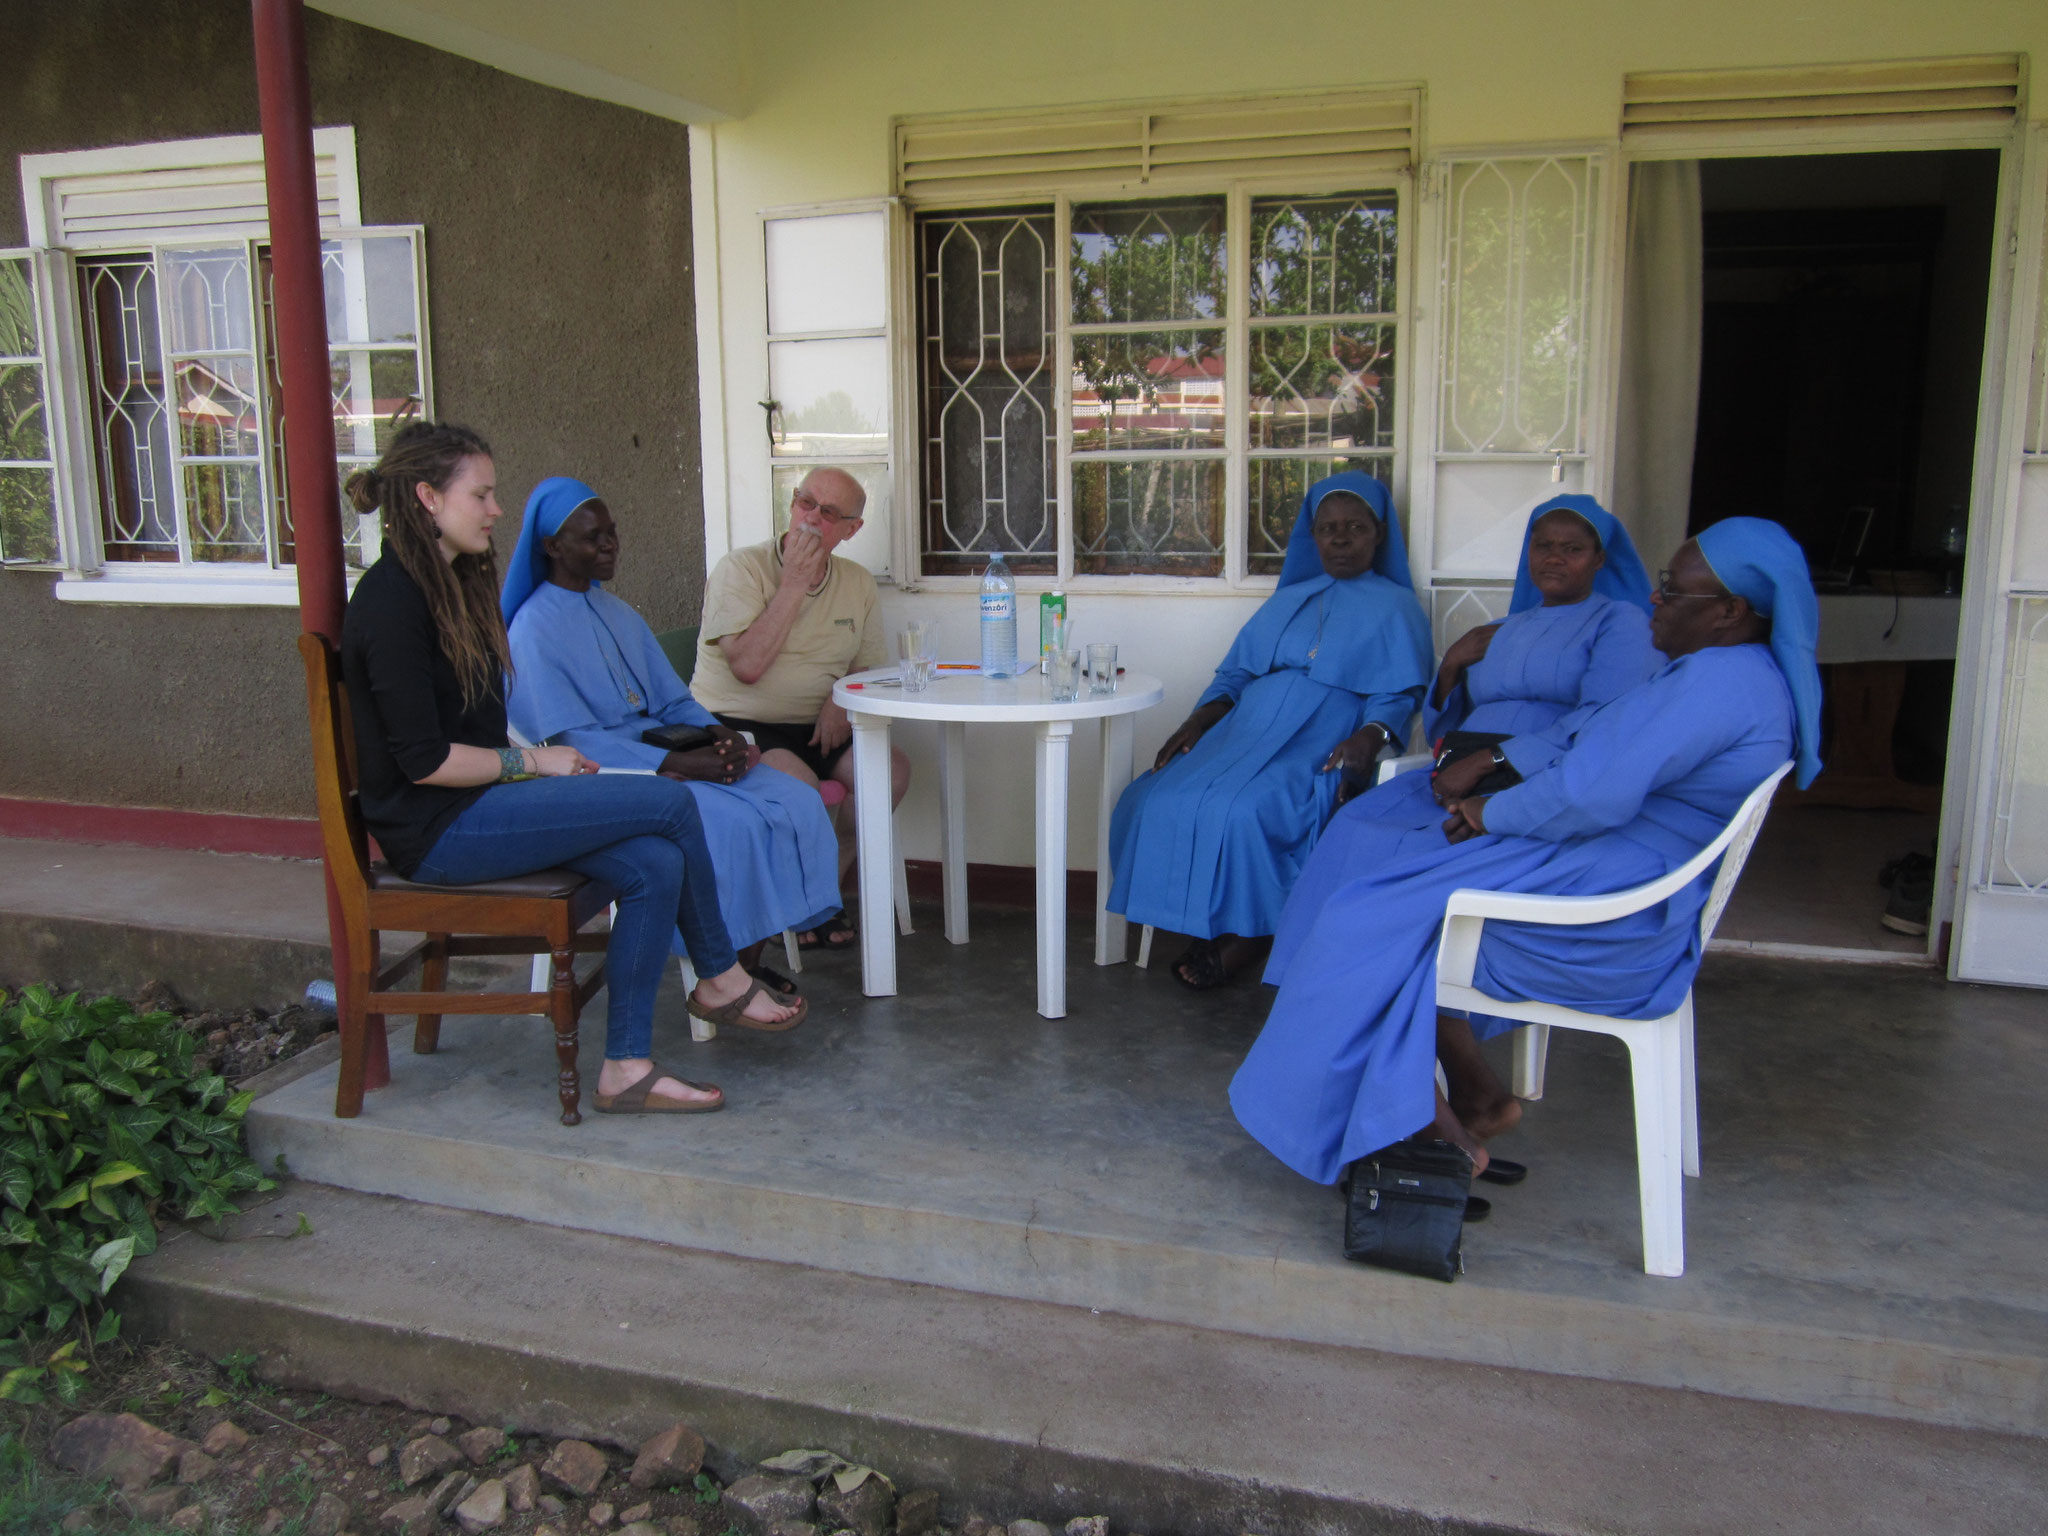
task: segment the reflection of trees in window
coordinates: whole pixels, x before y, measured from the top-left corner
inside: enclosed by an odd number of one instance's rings
[[[40,353],[34,291],[27,259],[0,259],[0,560],[45,562],[56,559],[54,483],[44,371]]]
[[[1025,571],[1056,569],[1053,394],[1048,369],[1062,325],[1071,362],[1067,421],[1074,572],[1216,576],[1225,570],[1225,491],[1233,461],[1243,464],[1249,498],[1247,567],[1253,575],[1276,571],[1306,482],[1343,467],[1390,477],[1395,439],[1398,243],[1395,193],[1252,199],[1242,240],[1250,258],[1235,317],[1230,311],[1230,199],[1215,196],[1072,205],[1065,253],[1051,251],[1052,213],[1016,210],[918,216],[920,379],[925,450],[925,572],[975,572],[990,549],[1005,548]],[[1250,402],[1232,394],[1227,342],[1233,320],[1247,327],[1249,345],[1242,366]],[[1053,314],[1054,254],[1069,262],[1069,304]]]

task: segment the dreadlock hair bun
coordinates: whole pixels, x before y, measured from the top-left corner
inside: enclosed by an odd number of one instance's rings
[[[427,598],[441,648],[461,682],[466,703],[474,706],[510,668],[509,648],[498,600],[500,582],[495,550],[443,559],[439,532],[418,491],[422,485],[445,493],[471,458],[490,459],[490,446],[471,429],[448,423],[412,422],[396,433],[373,469],[355,471],[345,485],[358,512],[380,514],[386,550],[397,559]]]

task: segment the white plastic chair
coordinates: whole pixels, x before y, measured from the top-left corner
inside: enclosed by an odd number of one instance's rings
[[[1429,765],[1432,759],[1429,753],[1419,753],[1384,759],[1378,764],[1375,787],[1386,783],[1398,774]],[[1155,928],[1150,924],[1142,926],[1137,962],[1138,969],[1148,968]]]
[[[1787,762],[1754,790],[1716,838],[1685,864],[1653,882],[1609,895],[1574,897],[1459,889],[1448,898],[1437,959],[1437,1006],[1525,1021],[1516,1041],[1514,1092],[1528,1100],[1542,1097],[1549,1029],[1557,1027],[1609,1034],[1629,1048],[1635,1109],[1645,1271],[1656,1276],[1679,1277],[1684,1268],[1682,1176],[1700,1172],[1692,997],[1690,988],[1678,1009],[1658,1019],[1615,1019],[1546,1002],[1497,1000],[1472,985],[1484,923],[1489,919],[1537,924],[1582,925],[1608,921],[1643,911],[1684,889],[1718,858],[1722,861],[1700,916],[1701,947],[1709,940],[1763,823],[1774,791],[1794,764]]]

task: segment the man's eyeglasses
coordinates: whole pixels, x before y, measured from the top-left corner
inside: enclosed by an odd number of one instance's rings
[[[830,505],[818,501],[806,493],[799,490],[793,498],[793,506],[797,511],[807,514],[816,513],[834,525],[861,522],[861,515],[856,513],[850,514]]]
[[[1722,598],[1728,595],[1724,592],[1705,593],[1676,591],[1672,589],[1672,573],[1668,568],[1658,572],[1658,584],[1653,594],[1658,601],[1667,601],[1691,598]]]

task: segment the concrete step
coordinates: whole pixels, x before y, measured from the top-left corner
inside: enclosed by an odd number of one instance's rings
[[[678,988],[663,989],[654,1050],[673,1068],[723,1085],[729,1107],[720,1115],[657,1123],[592,1115],[572,1130],[555,1123],[553,1039],[541,1020],[446,1020],[439,1055],[414,1057],[394,1035],[394,1082],[350,1122],[332,1118],[332,1068],[260,1098],[248,1120],[253,1151],[310,1179],[379,1194],[739,1256],[1293,1341],[1365,1348],[2032,1434],[2048,1434],[2048,1304],[2038,1280],[2048,1241],[2029,1082],[2043,1048],[2031,995],[1946,989],[1931,979],[1763,962],[1714,962],[1701,985],[1701,1074],[1706,1177],[1687,1181],[1688,1274],[1672,1281],[1642,1273],[1626,1060],[1603,1038],[1556,1037],[1549,1093],[1503,1150],[1536,1170],[1516,1189],[1490,1188],[1493,1219],[1467,1231],[1465,1279],[1442,1287],[1343,1262],[1338,1199],[1283,1169],[1237,1129],[1223,1090],[1263,1018],[1265,995],[1250,987],[1193,998],[1161,971],[1072,966],[1067,1020],[1034,1014],[1029,915],[979,912],[969,947],[924,932],[902,943],[903,996],[862,999],[852,956],[817,961],[802,974],[813,1019],[787,1036],[731,1032],[703,1047],[688,1042]],[[1971,1117],[2000,1129],[1977,1148],[1952,1132]],[[1833,1061],[1845,1023],[1854,1023],[1856,1072]],[[1940,1163],[1941,1219],[1916,1196]],[[585,1028],[585,1081],[600,1067],[599,1030]]]
[[[133,1326],[215,1355],[254,1348],[267,1378],[550,1434],[576,1434],[630,1446],[679,1415],[696,1424],[733,1466],[793,1446],[826,1446],[946,1495],[946,1518],[1109,1514],[1117,1529],[1213,1536],[1349,1533],[1827,1533],[1997,1533],[2048,1529],[2048,1442],[1643,1387],[1274,1340],[709,1253],[293,1182],[215,1242],[181,1231],[129,1272],[116,1301]],[[313,1234],[285,1241],[303,1212]]]

